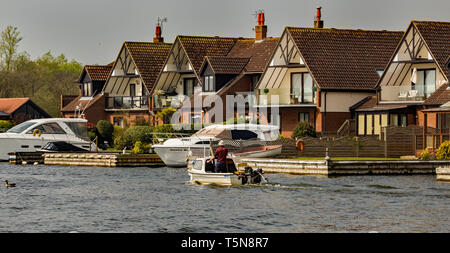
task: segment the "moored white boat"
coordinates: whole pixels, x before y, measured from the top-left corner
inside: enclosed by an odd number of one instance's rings
[[[243,124],[227,125],[222,125],[218,124],[205,127],[190,137],[174,138],[166,140],[163,144],[156,144],[152,146],[153,150],[158,154],[161,159],[167,166],[174,167],[187,167],[187,157],[191,154],[202,154],[204,157],[210,153],[210,142],[218,141],[222,139],[235,140],[247,140],[270,141],[275,140],[278,136],[278,127],[270,125]]]
[[[35,119],[24,122],[10,129],[4,133],[0,133],[0,160],[7,161],[9,157],[8,153],[19,152],[34,152],[38,151],[50,142],[65,142],[87,151],[95,149],[95,144],[91,143],[88,134],[86,124],[87,124],[87,120],[76,118],[47,118],[43,119]]]
[[[226,186],[233,186],[249,184],[258,184],[262,182],[267,182],[263,175],[263,171],[260,169],[254,170],[250,167],[246,167],[244,172],[239,172],[236,168],[234,163],[232,159],[227,159],[227,168],[228,172],[224,173],[218,173],[214,172],[214,163],[209,161],[209,158],[202,158],[198,158],[192,161],[192,167],[187,170],[190,176],[190,181],[191,183],[207,185],[212,184]]]
[[[246,157],[259,158],[263,158],[274,157],[281,154],[282,149],[282,145],[272,145],[270,146],[265,146],[251,147],[241,150],[235,152],[231,152],[230,155],[233,157]]]

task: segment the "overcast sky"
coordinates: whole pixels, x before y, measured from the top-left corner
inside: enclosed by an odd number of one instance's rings
[[[444,0],[275,0],[115,0],[0,0],[0,31],[8,25],[17,26],[23,38],[19,50],[29,52],[33,59],[50,50],[54,55],[63,53],[70,59],[74,59],[84,64],[107,64],[115,59],[123,41],[151,41],[154,36],[156,22],[158,17],[167,17],[168,22],[163,24],[163,36],[166,42],[172,42],[178,34],[191,35],[253,37],[256,18],[253,14],[258,9],[264,9],[269,36],[275,37],[280,36],[285,26],[296,26],[309,27],[313,25],[313,20],[317,6],[322,6],[322,16],[325,27],[358,29],[397,30],[404,31],[412,20],[450,21],[450,0]]]

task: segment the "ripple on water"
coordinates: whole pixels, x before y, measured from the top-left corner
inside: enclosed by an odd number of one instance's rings
[[[434,176],[359,176],[331,178],[277,174],[266,174],[269,184],[258,186],[225,187],[212,185],[207,186],[188,184],[189,177],[185,169],[159,168],[114,168],[42,166],[17,166],[0,163],[0,176],[18,184],[16,188],[0,188],[3,212],[0,212],[1,232],[55,232],[59,233],[82,232],[181,232],[185,233],[210,232],[364,232],[372,231],[403,232],[450,232],[450,219],[447,214],[450,210],[450,185],[437,182]]]

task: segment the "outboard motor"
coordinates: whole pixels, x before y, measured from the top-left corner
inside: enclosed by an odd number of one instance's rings
[[[240,177],[242,177],[242,184],[258,184],[262,182],[262,181],[267,182],[267,180],[262,176],[263,172],[261,168],[254,170],[251,167],[247,166],[244,169],[244,174]]]

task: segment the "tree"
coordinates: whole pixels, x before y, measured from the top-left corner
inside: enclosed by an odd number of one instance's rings
[[[316,137],[316,132],[313,126],[308,122],[299,122],[295,129],[294,129],[293,133],[291,137],[293,139],[299,139],[305,137]]]
[[[156,115],[157,118],[163,121],[163,124],[170,124],[170,121],[172,116],[176,111],[176,109],[171,107],[170,107],[162,109],[160,112],[159,111]]]
[[[14,26],[9,25],[5,30],[1,32],[0,37],[0,58],[1,58],[3,62],[3,66],[1,67],[7,71],[11,71],[13,66],[13,63],[17,54],[17,50],[19,42],[24,38],[20,37],[20,32],[19,32],[17,27],[12,27]]]

